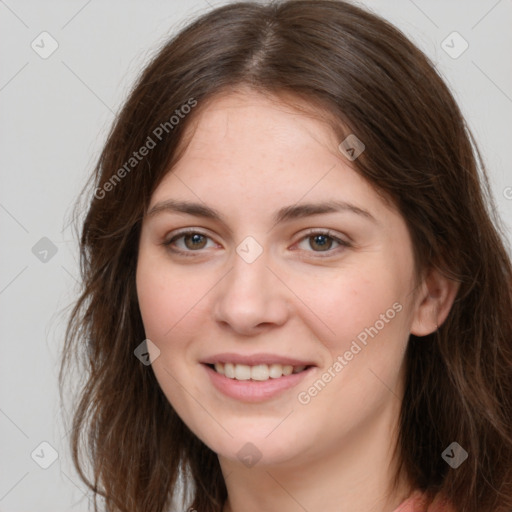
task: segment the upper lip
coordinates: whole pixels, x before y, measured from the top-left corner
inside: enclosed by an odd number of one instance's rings
[[[242,364],[251,366],[263,364],[269,365],[274,364],[297,366],[316,366],[312,361],[298,359],[274,354],[262,353],[247,355],[232,353],[220,353],[222,354],[217,354],[200,361],[204,364],[227,363]]]

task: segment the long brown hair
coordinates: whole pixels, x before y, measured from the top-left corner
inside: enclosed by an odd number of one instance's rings
[[[353,163],[355,170],[398,207],[409,228],[419,273],[433,266],[461,284],[447,321],[434,333],[420,340],[411,334],[406,356],[406,379],[397,449],[402,466],[414,486],[433,496],[442,492],[460,512],[510,512],[512,508],[512,271],[493,203],[484,166],[457,104],[432,64],[400,31],[376,16],[340,0],[291,0],[269,4],[242,2],[217,8],[197,19],[169,41],[144,70],[114,124],[95,170],[95,188],[81,232],[81,266],[84,288],[69,323],[61,371],[61,386],[77,361],[85,378],[74,413],[71,440],[74,463],[85,482],[104,502],[108,512],[130,511],[163,512],[176,494],[180,475],[187,475],[192,484],[190,506],[202,512],[220,512],[227,495],[217,456],[188,430],[164,396],[151,369],[134,357],[134,350],[145,338],[134,284],[140,226],[154,189],[178,158],[185,128],[215,94],[243,85],[274,96],[282,93],[303,98],[331,123],[340,140],[352,132],[365,143],[366,151]],[[468,452],[468,460],[453,470],[440,455],[454,441]],[[144,158],[129,160],[143,146],[152,146]]]

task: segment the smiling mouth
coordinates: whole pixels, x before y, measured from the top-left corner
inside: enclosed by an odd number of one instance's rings
[[[302,372],[311,367],[303,365],[298,366],[275,364],[265,364],[251,365],[228,363],[216,363],[207,365],[216,372],[230,379],[241,381],[246,381],[250,380],[257,381],[267,381],[271,379],[277,379]]]

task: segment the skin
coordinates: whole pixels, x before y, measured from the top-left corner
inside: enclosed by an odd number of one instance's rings
[[[148,212],[169,199],[197,202],[218,210],[225,222],[160,208],[145,217],[141,233],[137,274],[137,291],[146,334],[161,352],[151,365],[163,391],[186,425],[218,455],[229,493],[224,512],[295,511],[391,512],[412,492],[404,474],[396,488],[390,485],[396,462],[393,457],[403,385],[405,351],[410,333],[422,336],[435,330],[446,318],[457,287],[432,270],[417,283],[411,241],[404,219],[392,206],[382,200],[373,187],[351,168],[351,162],[337,150],[339,142],[325,122],[296,110],[276,98],[266,97],[248,89],[217,96],[186,129],[191,138],[184,155],[155,190]],[[213,386],[201,360],[224,351],[240,354],[271,353],[312,361],[316,366],[300,384],[266,401],[252,403],[227,397]],[[335,360],[350,348],[352,341],[397,302],[402,309],[305,405],[296,398],[331,368]],[[368,212],[372,218],[349,211],[326,213],[275,223],[271,216],[283,206],[330,200],[344,200]],[[248,235],[254,238],[264,251],[250,264],[235,251]],[[182,237],[171,246],[164,245],[182,228],[192,228],[207,236],[195,245]],[[323,238],[329,248],[324,252],[306,230],[313,228],[349,243],[348,247]],[[249,441],[262,459],[248,468],[236,454]],[[187,251],[188,257],[170,249]]]

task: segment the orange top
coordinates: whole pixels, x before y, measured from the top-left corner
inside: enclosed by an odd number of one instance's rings
[[[392,512],[455,512],[452,506],[445,500],[439,497],[433,500],[430,504],[425,494],[419,491],[414,491],[408,499],[407,499],[397,508]]]

